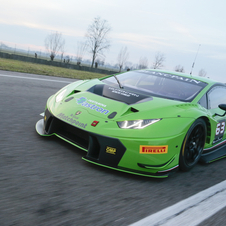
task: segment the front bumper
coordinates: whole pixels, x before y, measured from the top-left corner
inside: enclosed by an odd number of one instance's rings
[[[46,108],[44,119],[39,120],[36,125],[36,130],[40,135],[44,136],[48,136],[55,135],[64,140],[85,151],[87,151],[87,155],[83,159],[89,162],[109,168],[113,169],[138,175],[153,177],[166,177],[173,171],[177,170],[178,166],[178,155],[176,154],[171,156],[168,160],[163,160],[162,164],[150,164],[151,155],[142,156],[137,153],[132,146],[136,146],[139,147],[140,141],[125,140],[101,135],[90,132],[67,123],[59,119],[53,115]],[[132,145],[127,145],[129,143]]]

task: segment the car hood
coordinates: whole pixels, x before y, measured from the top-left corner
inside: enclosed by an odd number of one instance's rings
[[[101,84],[97,84],[89,88],[85,91],[80,90],[75,92],[71,92],[69,96],[68,94],[59,104],[55,103],[54,108],[52,109],[55,114],[65,113],[70,114],[78,114],[77,112],[87,113],[87,117],[90,115],[107,120],[125,120],[148,119],[164,118],[181,117],[192,117],[189,113],[191,109],[195,109],[199,108],[199,104],[194,104],[168,99],[156,97],[148,96],[137,93],[119,89],[106,85]]]

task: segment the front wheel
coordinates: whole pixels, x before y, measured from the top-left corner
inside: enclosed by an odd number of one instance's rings
[[[201,156],[205,143],[207,130],[205,121],[202,119],[197,119],[192,125],[189,129],[183,142],[179,160],[179,166],[182,171],[187,171],[191,169],[199,160]]]

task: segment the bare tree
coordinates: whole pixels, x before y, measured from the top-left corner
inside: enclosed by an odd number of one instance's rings
[[[119,67],[119,71],[120,73],[126,61],[128,60],[129,54],[126,46],[124,47],[122,47],[118,55],[117,62],[119,63],[117,64]]]
[[[177,72],[181,72],[184,73],[185,71],[184,72],[184,67],[180,65],[177,65],[175,68],[176,73]]]
[[[66,57],[65,55],[65,63],[69,64],[72,60],[72,56],[67,55]]]
[[[135,66],[134,63],[129,61],[126,61],[125,65],[125,69],[128,70],[128,69],[133,70],[137,69],[136,68],[136,64]]]
[[[157,52],[155,56],[155,59],[153,63],[153,69],[158,69],[163,67],[164,66],[163,63],[165,60],[165,55],[162,53],[161,52]]]
[[[201,69],[199,72],[199,76],[202,77],[206,77],[207,73],[204,69]]]
[[[62,46],[64,46],[65,42],[65,40],[63,38],[61,33],[57,32],[53,33],[52,33],[47,36],[45,40],[45,46],[47,51],[50,55],[51,60],[53,61],[58,52],[61,50]]]
[[[93,22],[88,28],[86,36],[87,40],[87,47],[89,51],[92,55],[92,62],[91,67],[93,67],[95,60],[98,56],[104,56],[103,52],[110,47],[110,42],[108,38],[108,35],[111,30],[111,28],[107,21],[106,20],[102,20],[100,17],[96,17]]]
[[[144,69],[148,68],[148,59],[145,57],[140,57],[138,68],[140,69]]]
[[[100,65],[100,66],[104,66],[105,62],[105,59],[103,58],[97,58],[95,62],[97,65],[97,66]]]
[[[1,52],[3,48],[5,49],[10,48],[8,46],[1,42],[0,49]]]
[[[77,42],[77,47],[76,58],[77,64],[80,64],[81,63],[85,53],[86,52],[87,44],[86,42]]]
[[[64,56],[65,50],[65,42],[64,42],[61,47],[60,49],[61,55],[61,63],[62,61]]]

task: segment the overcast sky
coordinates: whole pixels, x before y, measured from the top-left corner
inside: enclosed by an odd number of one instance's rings
[[[31,49],[44,52],[44,41],[47,35],[56,31],[61,32],[66,42],[66,52],[76,55],[77,41],[83,41],[88,27],[93,21],[95,17],[99,16],[103,19],[107,20],[112,28],[112,30],[109,36],[111,40],[111,47],[106,53],[105,63],[117,64],[117,57],[121,48],[127,46],[129,53],[129,61],[135,64],[139,62],[140,57],[147,57],[151,69],[156,52],[162,52],[165,56],[164,69],[173,71],[176,65],[180,65],[184,67],[186,73],[190,73],[193,62],[198,50],[198,53],[193,71],[193,75],[197,75],[202,68],[207,72],[207,77],[226,83],[226,15],[225,11],[226,7],[226,0],[37,0],[0,0],[0,42],[8,45],[12,47],[17,46],[17,48]],[[91,54],[85,57],[91,59]]]

